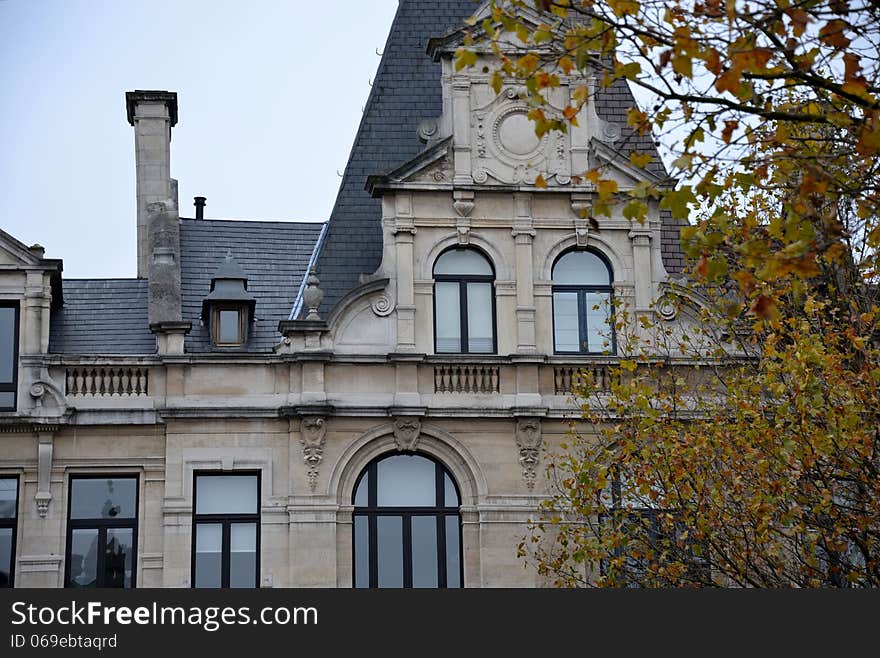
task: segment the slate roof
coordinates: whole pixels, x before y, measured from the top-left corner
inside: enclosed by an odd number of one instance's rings
[[[188,353],[243,351],[270,351],[282,338],[277,332],[278,322],[288,318],[315,245],[322,228],[323,223],[208,220],[186,220],[181,220],[181,253],[182,310],[183,320],[192,322],[192,330],[185,340],[185,348]],[[209,329],[201,323],[202,300],[210,293],[211,278],[224,262],[229,250],[248,278],[247,291],[256,298],[255,322],[251,323],[248,341],[242,348],[214,348],[211,343]],[[322,310],[329,308],[322,303]]]
[[[307,223],[182,219],[181,224],[182,319],[192,322],[192,330],[185,340],[187,353],[243,351],[250,352],[267,352],[282,339],[277,332],[278,322],[287,319],[323,224]],[[155,354],[156,342],[148,324],[148,283],[146,279],[69,279],[63,281],[64,305],[51,314],[49,351],[53,353],[110,355]],[[229,250],[248,277],[248,290],[256,299],[255,322],[251,324],[248,342],[241,348],[212,348],[208,328],[201,323],[202,299],[209,294],[211,278],[223,263]]]
[[[146,279],[64,279],[63,283],[64,301],[62,306],[51,313],[49,353],[109,355],[153,354],[156,350],[156,341],[148,326],[148,283]]]
[[[358,285],[360,275],[373,273],[379,266],[382,251],[381,218],[381,200],[371,198],[364,185],[368,176],[387,172],[415,157],[426,147],[418,138],[418,127],[422,120],[439,117],[442,112],[440,67],[426,52],[429,38],[442,36],[459,27],[480,5],[474,0],[401,0],[379,66],[348,161],[325,237],[317,258],[317,269],[325,295],[322,306],[326,314],[350,290]],[[626,126],[626,109],[636,104],[625,80],[602,92],[596,100],[598,113],[602,118],[622,125],[622,151],[626,156],[633,149],[656,152],[651,136],[633,136]],[[662,247],[664,263],[671,274],[680,270],[684,260],[678,242],[678,229],[665,213]],[[662,176],[666,173],[658,156],[648,168]]]

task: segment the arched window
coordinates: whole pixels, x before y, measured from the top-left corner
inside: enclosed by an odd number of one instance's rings
[[[603,258],[592,251],[577,250],[564,253],[554,264],[552,275],[554,338],[555,352],[594,354],[616,351],[611,315],[612,303],[612,270]]]
[[[460,499],[457,487],[449,472],[439,463],[422,455],[394,454],[374,461],[360,475],[353,498],[354,510],[354,539],[353,544],[354,584],[355,588],[460,588],[462,584]]]
[[[434,295],[435,353],[494,353],[496,349],[495,333],[494,272],[491,263],[480,253],[474,249],[456,248],[444,252],[436,261],[433,272],[435,281]]]

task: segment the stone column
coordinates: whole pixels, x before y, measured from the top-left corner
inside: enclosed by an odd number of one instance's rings
[[[407,193],[398,193],[395,197],[395,218],[392,232],[394,236],[396,256],[397,324],[397,352],[416,352],[415,322],[414,271],[414,237],[416,233],[413,216],[412,195]]]
[[[454,170],[454,184],[473,184],[472,171],[470,135],[470,80],[453,80],[452,87],[453,136]]]
[[[533,257],[533,241],[535,234],[531,214],[531,194],[514,194],[514,223],[512,233],[515,240],[517,305],[516,309],[517,325],[517,352],[521,354],[537,354],[536,342]]]

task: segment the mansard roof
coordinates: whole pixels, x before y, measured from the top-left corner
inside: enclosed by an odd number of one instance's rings
[[[479,7],[474,0],[401,0],[393,22],[341,183],[326,235],[318,255],[316,267],[325,294],[321,313],[325,316],[347,292],[358,285],[360,274],[371,275],[379,266],[382,252],[381,199],[373,199],[365,187],[368,176],[388,171],[415,157],[425,147],[418,137],[418,126],[424,120],[438,117],[443,113],[440,81],[441,67],[426,54],[428,39],[443,34],[458,26]]]
[[[181,224],[181,279],[183,320],[192,322],[192,330],[185,340],[187,353],[201,353],[215,351],[211,343],[209,329],[201,324],[202,301],[210,291],[212,276],[224,263],[230,250],[248,279],[248,291],[256,300],[255,319],[250,329],[247,343],[239,349],[244,352],[268,352],[282,339],[277,330],[279,321],[287,320],[322,227],[323,223],[202,220],[182,219]],[[49,351],[53,353],[111,355],[154,354],[156,342],[148,324],[148,281],[144,279],[64,279],[64,305],[51,315]]]
[[[379,66],[348,161],[325,237],[318,250],[316,267],[325,295],[322,307],[327,314],[349,290],[359,285],[361,276],[372,274],[379,266],[382,252],[381,199],[373,197],[366,187],[368,177],[390,172],[417,157],[425,148],[417,132],[422,121],[439,117],[442,112],[440,65],[427,53],[429,40],[457,31],[464,21],[480,7],[474,0],[401,0]],[[626,124],[626,110],[637,105],[625,79],[619,80],[609,88],[598,90],[595,101],[598,117],[619,127],[620,137],[614,145],[626,159],[634,149],[655,155],[647,171],[664,179],[667,173],[657,152],[652,136],[635,134]],[[684,263],[678,236],[679,228],[668,213],[663,211],[662,252],[664,264],[670,273],[680,272]]]

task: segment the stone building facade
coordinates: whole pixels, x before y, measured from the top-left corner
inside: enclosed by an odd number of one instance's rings
[[[657,183],[666,176],[658,157],[645,171],[628,164],[632,149],[656,153],[652,141],[626,129],[626,109],[635,103],[625,83],[595,91],[571,133],[536,138],[514,85],[495,95],[489,85],[487,52],[476,67],[455,72],[452,57],[462,35],[458,28],[476,6],[467,0],[401,0],[331,217],[326,224],[205,220],[204,200],[197,199],[195,218],[182,218],[170,166],[171,136],[178,118],[176,93],[142,90],[126,94],[127,117],[136,134],[138,278],[129,280],[64,280],[60,262],[0,231],[0,567],[18,587],[107,586],[170,587],[532,586],[540,583],[516,556],[516,546],[545,489],[540,450],[563,440],[577,414],[570,397],[571,380],[583,368],[601,383],[616,355],[604,304],[611,297],[651,317],[665,282],[683,266],[675,225],[653,205],[644,225],[617,214],[596,232],[581,214],[592,194],[588,183],[573,183],[572,174],[603,163],[624,190],[647,178]],[[564,79],[551,100],[562,108],[582,79]],[[534,185],[543,171],[548,187]]]

